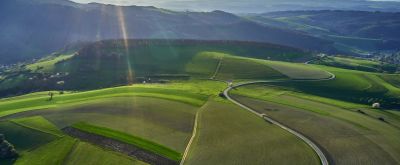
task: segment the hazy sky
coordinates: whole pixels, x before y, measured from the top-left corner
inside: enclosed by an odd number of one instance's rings
[[[311,9],[319,9],[323,6],[323,9],[359,9],[359,7],[365,7],[365,3],[371,3],[371,1],[381,1],[393,1],[400,2],[400,0],[71,0],[76,2],[83,3],[97,2],[99,3],[121,5],[127,6],[131,5],[144,6],[153,6],[170,9],[177,10],[187,10],[185,9],[201,11],[221,10],[233,12],[262,12],[274,10],[290,9],[294,10]],[[379,9],[383,6],[374,6]],[[384,6],[384,8],[389,6]]]
[[[172,3],[180,3],[189,2],[208,1],[206,0],[71,0],[73,1],[81,3],[86,3],[95,2],[109,4],[128,5],[138,5],[142,4],[153,5],[165,4]],[[400,0],[365,0],[368,1],[396,1],[400,2]],[[248,2],[248,0],[234,0],[234,2],[240,1],[244,2]],[[264,0],[257,0],[255,1],[262,2],[266,0]],[[336,0],[332,0],[334,1]]]

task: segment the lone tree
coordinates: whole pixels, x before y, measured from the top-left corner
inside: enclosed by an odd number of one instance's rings
[[[9,143],[9,142],[5,140],[5,138],[3,134],[0,134],[0,159],[10,159],[17,158],[18,156],[18,154],[13,145]]]
[[[49,92],[48,95],[50,96],[49,101],[52,101],[53,99],[54,93],[53,92]]]

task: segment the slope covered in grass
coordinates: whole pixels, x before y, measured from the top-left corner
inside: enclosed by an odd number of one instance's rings
[[[146,97],[117,97],[115,98],[107,98],[94,100],[69,106],[65,106],[54,109],[33,111],[9,116],[9,118],[20,118],[39,115],[44,117],[49,120],[60,128],[66,127],[78,122],[88,122],[102,127],[106,127],[114,130],[131,134],[150,140],[169,147],[180,152],[183,151],[190,136],[192,129],[194,120],[194,116],[198,108],[190,105],[172,101]]]
[[[261,61],[259,60],[256,62],[263,63],[278,71],[292,79],[326,79],[331,77],[332,75],[322,69],[317,68],[309,65],[297,63],[292,63],[276,61]]]
[[[201,94],[197,94],[190,91],[181,90],[177,88],[175,89],[166,89],[161,86],[156,87],[148,86],[142,86],[130,86],[111,88],[85,92],[64,94],[65,95],[55,95],[53,100],[49,101],[49,96],[43,96],[37,97],[35,96],[11,99],[4,100],[0,101],[0,117],[20,112],[28,111],[32,110],[54,108],[58,106],[62,106],[68,104],[78,104],[87,101],[95,99],[115,97],[126,96],[136,96],[153,97],[177,101],[189,104],[196,106],[201,106],[206,100],[208,96]]]
[[[290,164],[294,162],[297,164],[319,164],[318,158],[311,148],[293,135],[278,127],[269,123],[258,117],[234,105],[220,102],[210,101],[199,114],[199,123],[198,134],[194,140],[187,159],[186,164]]]
[[[209,78],[215,76],[214,78],[224,80],[229,80],[252,79],[268,79],[287,78],[282,74],[268,66],[254,62],[252,58],[245,58],[228,54],[215,52],[202,52],[195,56],[191,63],[187,66],[187,70],[190,71],[199,73],[200,71]]]
[[[227,80],[242,80],[246,79],[257,80],[284,79],[290,78],[293,79],[323,79],[331,77],[329,73],[321,69],[308,65],[297,63],[282,62],[251,58],[237,56],[230,54],[221,53],[215,52],[202,52],[196,56],[189,64],[187,67],[187,70],[199,74],[208,76],[207,79],[214,75],[216,79]]]
[[[319,59],[311,62],[315,64],[330,66],[347,69],[364,71],[371,72],[388,72],[393,73],[397,70],[396,66],[377,61],[376,61],[369,59],[354,58],[348,57],[326,57]]]
[[[335,164],[375,164],[379,163],[388,164],[396,164],[400,161],[399,156],[400,144],[397,138],[400,134],[399,125],[399,119],[382,111],[374,110],[370,110],[361,105],[351,107],[356,109],[345,109],[330,102],[321,102],[321,100],[311,100],[296,93],[287,93],[283,90],[279,91],[275,88],[275,92],[270,90],[268,86],[248,86],[239,88],[233,93],[251,97],[246,97],[235,95],[236,99],[261,113],[264,113],[292,128],[301,132],[313,140],[328,152]],[[266,94],[255,97],[250,91],[254,93],[262,91]],[[384,118],[386,122],[380,121],[379,118]],[[267,100],[261,101],[257,99]]]
[[[85,164],[104,165],[116,164],[121,165],[144,165],[145,163],[135,160],[125,155],[115,152],[106,150],[85,142],[78,142],[78,143],[71,153],[69,155],[64,164],[69,165]]]
[[[130,144],[143,149],[154,153],[160,155],[164,156],[172,160],[179,161],[180,161],[182,155],[178,152],[161,145],[136,136],[132,135],[126,133],[113,130],[108,128],[96,126],[85,123],[78,123],[73,125],[73,127],[82,131],[102,136],[109,138],[129,144]]]
[[[194,77],[208,78],[214,74],[220,58],[199,58],[198,55],[207,52],[214,52],[233,55],[240,57],[287,61],[299,61],[312,58],[312,53],[303,50],[265,43],[230,41],[210,41],[188,40],[129,40],[127,46],[123,40],[109,40],[107,41],[100,41],[87,45],[77,52],[71,55],[66,55],[50,56],[31,64],[23,65],[1,75],[0,86],[0,97],[36,91],[53,90],[90,90],[145,82],[149,83],[154,82],[167,82],[171,80],[186,80]],[[242,60],[234,58],[226,58],[221,69],[227,73],[220,76],[230,79],[254,79],[275,77],[270,68],[247,60]],[[233,72],[238,72],[235,76]]]
[[[48,133],[57,136],[63,136],[63,133],[54,125],[44,118],[40,116],[34,116],[32,117],[25,118],[21,118],[10,120],[13,122],[19,125],[36,130],[46,133]]]
[[[58,72],[68,72],[72,74],[65,78],[69,82],[64,87],[69,88],[80,89],[84,88],[88,89],[96,87],[102,87],[117,84],[123,84],[135,82],[142,82],[144,78],[150,77],[154,79],[168,79],[185,78],[190,73],[197,75],[201,72],[208,72],[216,68],[211,64],[216,64],[215,60],[209,63],[201,62],[203,65],[200,71],[198,66],[193,68],[187,72],[186,68],[195,56],[202,52],[218,52],[262,59],[270,59],[290,61],[302,58],[308,58],[309,54],[304,51],[286,47],[262,43],[241,42],[227,41],[204,41],[182,40],[128,40],[129,45],[126,47],[123,41],[119,40],[114,41],[110,40],[95,43],[86,47],[79,51],[78,55],[71,59],[57,65],[55,71]]]
[[[36,149],[25,153],[17,160],[15,164],[18,165],[24,165],[28,164],[33,165],[48,165],[61,164],[65,158],[66,158],[76,142],[78,142],[74,139],[69,137],[65,137],[58,140],[56,140],[40,147]]]
[[[26,66],[25,68],[29,70],[34,72],[47,73],[52,73],[54,70],[57,63],[60,63],[69,59],[73,57],[75,55],[73,54],[69,55],[66,55],[50,56],[46,58],[44,58],[32,64]]]
[[[26,151],[31,150],[45,144],[50,142],[56,139],[57,137],[47,133],[41,132],[36,130],[21,126],[11,122],[5,121],[1,121],[0,124],[0,128],[1,134],[4,134],[6,139],[7,140],[12,144],[14,145],[18,152],[22,152]]]
[[[342,69],[330,67],[318,66],[320,68],[329,71],[336,75],[336,79],[328,81],[310,82],[297,82],[273,83],[278,86],[287,87],[303,92],[324,97],[346,101],[350,102],[359,103],[370,105],[373,103],[377,102],[381,103],[384,107],[391,108],[397,108],[400,104],[399,100],[400,96],[400,89],[392,85],[380,78],[382,74],[365,72]]]

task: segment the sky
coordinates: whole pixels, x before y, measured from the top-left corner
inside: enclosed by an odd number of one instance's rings
[[[400,2],[400,0],[71,0],[80,3],[86,3],[95,2],[109,4],[128,6],[132,5],[143,6],[152,6],[169,9],[176,10],[207,11],[218,10],[222,10],[230,12],[242,13],[253,13],[270,11],[277,10],[293,10],[326,9],[363,10],[367,10],[368,7],[372,7],[378,9],[392,8],[393,4],[383,4],[382,2],[389,1]]]

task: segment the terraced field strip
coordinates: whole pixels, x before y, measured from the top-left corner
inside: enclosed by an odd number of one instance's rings
[[[117,151],[126,153],[132,155],[136,157],[140,160],[151,163],[176,164],[180,161],[182,156],[181,153],[151,141],[122,132],[116,131],[108,128],[91,125],[84,123],[77,123],[72,126],[65,129],[64,130],[67,134],[83,139],[90,141],[94,143],[109,147]],[[116,149],[115,146],[119,146]]]

